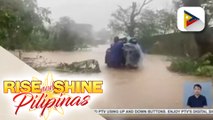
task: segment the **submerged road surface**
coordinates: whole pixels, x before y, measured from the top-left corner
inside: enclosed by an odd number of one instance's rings
[[[87,78],[99,78],[103,79],[104,83],[104,95],[97,95],[94,100],[90,106],[95,109],[98,108],[110,109],[111,108],[125,108],[129,109],[134,108],[184,108],[183,98],[184,90],[184,85],[186,81],[197,82],[207,81],[211,78],[206,78],[184,75],[173,73],[167,70],[168,65],[169,66],[170,62],[166,60],[167,58],[166,56],[152,55],[145,55],[144,57],[143,66],[139,69],[135,70],[121,69],[117,69],[107,68],[104,62],[105,51],[108,46],[104,45],[89,50],[72,52],[44,52],[40,53],[34,52],[24,53],[24,56],[33,57],[39,54],[50,61],[61,63],[59,62],[65,62],[70,63],[75,61],[79,61],[89,59],[96,59],[99,61],[102,72],[97,74],[78,74],[58,73],[56,74],[63,76],[67,76],[71,78],[79,76],[84,76]]]

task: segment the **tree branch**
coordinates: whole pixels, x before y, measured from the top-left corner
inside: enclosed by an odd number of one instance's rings
[[[135,16],[139,15],[144,7],[153,1],[154,0],[144,0],[137,13],[135,13]]]
[[[125,18],[123,18],[120,16],[116,14],[112,14],[113,17],[121,22],[123,22],[124,25],[128,25],[127,20],[126,22]]]

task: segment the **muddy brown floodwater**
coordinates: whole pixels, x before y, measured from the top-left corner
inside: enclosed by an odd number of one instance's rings
[[[179,74],[171,72],[167,70],[167,66],[171,63],[168,61],[166,56],[154,55],[144,55],[143,67],[137,70],[117,69],[107,68],[104,62],[105,51],[109,45],[103,45],[98,47],[82,51],[70,52],[30,52],[22,54],[28,57],[35,57],[36,55],[40,55],[44,57],[50,61],[59,63],[64,62],[70,63],[75,61],[79,61],[89,59],[95,59],[99,61],[102,72],[97,74],[78,74],[58,73],[56,74],[63,76],[67,76],[71,78],[74,76],[82,76],[95,78],[99,78],[103,79],[105,87],[104,88],[104,95],[97,95],[97,96],[90,106],[90,107],[95,109],[98,108],[129,108],[127,109],[136,108],[183,108],[184,104],[183,103],[184,83],[188,81],[196,82],[207,81],[211,78],[206,78]]]

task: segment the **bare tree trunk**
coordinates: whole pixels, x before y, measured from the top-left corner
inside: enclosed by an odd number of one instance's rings
[[[115,19],[124,24],[121,24],[125,26],[125,31],[130,37],[134,37],[135,35],[135,30],[137,27],[137,22],[136,18],[141,14],[143,8],[147,5],[153,1],[151,0],[143,0],[143,3],[141,5],[136,2],[132,2],[132,6],[131,4],[130,8],[131,9],[127,8],[126,9],[120,6],[118,6],[119,8],[117,12],[117,13],[111,15],[115,18]]]
[[[134,26],[130,26],[128,29],[128,33],[130,37],[134,37],[135,35],[135,27]]]

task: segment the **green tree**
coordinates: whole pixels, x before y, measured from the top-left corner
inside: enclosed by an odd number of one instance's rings
[[[56,24],[56,25],[50,28],[50,38],[51,36],[50,40],[52,40],[51,44],[51,48],[54,50],[72,50],[74,49],[75,41],[77,36],[72,33],[72,26],[75,24],[74,21],[70,20],[70,18],[68,17],[62,17]]]
[[[145,11],[141,14],[140,18],[141,16],[139,23],[138,21],[138,25],[137,34],[136,35],[141,38],[151,37],[152,36],[159,33],[159,29],[160,27],[158,25],[158,20],[156,19],[156,15],[157,15],[155,11],[150,10],[146,9],[148,10],[143,10]]]
[[[45,30],[44,23],[50,22],[48,16],[50,13],[47,9],[39,7],[38,8],[37,1],[35,0],[0,0],[0,45],[8,49],[13,49],[11,50],[17,49],[21,49],[26,48],[30,46],[32,47],[32,42],[34,42],[32,38],[35,34],[41,33]]]
[[[152,40],[152,37],[158,35],[163,35],[171,33],[173,33],[177,32],[176,23],[176,18],[175,13],[169,11],[164,9],[155,11],[147,9],[146,9],[141,13],[140,17],[140,21],[138,23],[138,27],[136,30],[136,34],[137,38],[141,41],[139,41],[143,46],[146,49],[150,48],[154,43],[155,41]],[[159,19],[156,19],[157,18]]]
[[[178,32],[177,25],[176,26],[177,22],[176,13],[174,12],[163,9],[161,10],[156,11],[156,15],[158,19],[157,20],[158,27],[160,35],[161,34],[166,34]]]
[[[87,47],[88,44],[92,44],[91,43],[93,39],[93,35],[92,26],[88,24],[78,24],[76,23],[68,17],[63,17],[53,26],[52,26],[49,28],[50,32],[50,39],[48,47],[49,48],[52,50],[61,50],[70,51],[75,50],[81,48]]]

